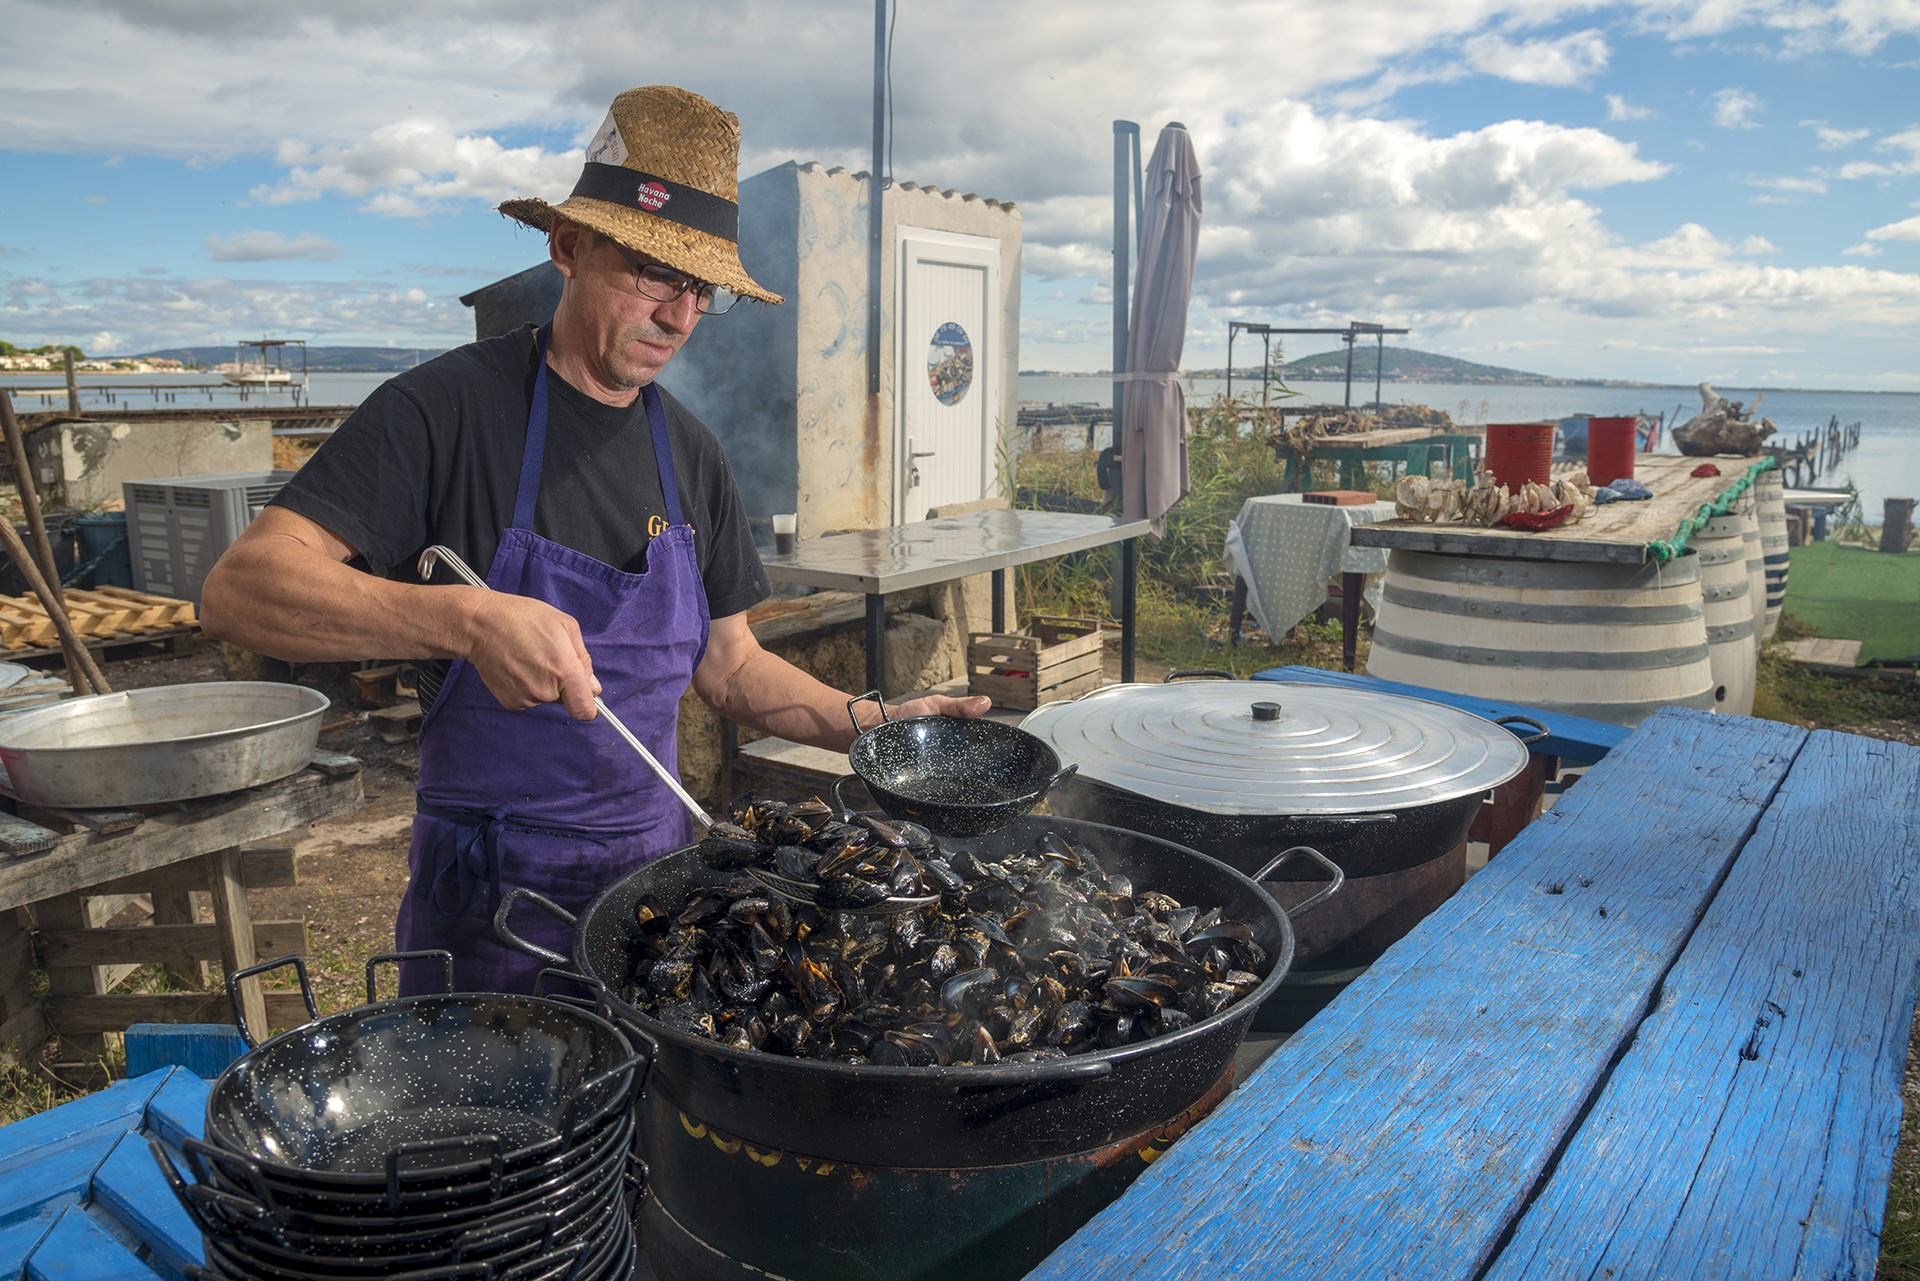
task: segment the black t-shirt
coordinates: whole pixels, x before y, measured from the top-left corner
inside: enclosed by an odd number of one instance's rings
[[[483,576],[512,517],[535,375],[535,331],[530,327],[461,347],[390,379],[369,395],[271,501],[325,527],[355,549],[370,572],[417,583],[417,556],[429,545],[446,544]],[[573,388],[549,369],[549,425],[532,532],[631,573],[643,571],[648,541],[668,520],[643,399],[624,409],[606,405]],[[683,517],[695,530],[696,555],[712,617],[737,614],[764,599],[770,591],[725,454],[710,429],[662,389]],[[448,571],[435,571],[435,581],[455,581]]]

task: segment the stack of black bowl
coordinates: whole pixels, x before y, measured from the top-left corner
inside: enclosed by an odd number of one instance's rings
[[[373,1003],[375,965],[385,960],[439,958],[451,982],[451,958],[431,953],[378,958],[368,964],[368,1006],[316,1020],[249,1050],[213,1083],[208,1100],[205,1138],[182,1145],[197,1182],[186,1183],[156,1142],[161,1168],[203,1232],[206,1277],[251,1281],[373,1281],[377,1278],[487,1277],[491,1281],[626,1281],[638,1261],[629,1193],[637,1095],[650,1062],[615,1027],[577,1002],[541,997],[449,993]],[[230,992],[242,978],[288,963],[297,965],[310,1012],[314,1006],[303,965],[287,957],[231,976]]]

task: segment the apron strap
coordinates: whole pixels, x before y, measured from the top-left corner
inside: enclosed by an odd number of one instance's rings
[[[548,368],[546,358],[552,327],[550,323],[537,332],[536,372],[511,527],[532,530],[543,464],[548,420]]]
[[[603,832],[512,822],[510,805],[501,805],[485,811],[451,806],[437,806],[417,799],[416,812],[432,821],[425,842],[428,850],[449,849],[451,857],[439,863],[428,886],[427,899],[442,918],[453,919],[469,909],[483,881],[489,887],[491,904],[497,905],[501,897],[503,862],[500,833],[507,829],[542,836],[591,841],[622,840],[643,834],[644,829]],[[450,891],[445,884],[450,873],[454,879]]]
[[[642,386],[641,393],[647,414],[658,471],[670,527],[684,524],[676,473],[663,403],[653,383]]]

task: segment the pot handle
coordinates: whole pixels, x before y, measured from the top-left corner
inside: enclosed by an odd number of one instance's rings
[[[454,961],[451,952],[441,949],[432,949],[378,954],[370,958],[365,965],[367,1005],[377,1004],[376,967],[384,963],[393,963],[397,973],[400,962],[415,960],[440,959],[444,968],[444,991],[450,995],[454,990]]]
[[[303,957],[289,954],[270,961],[258,963],[228,974],[225,980],[235,1023],[243,1041],[251,1051],[260,1044],[255,1040],[244,1016],[239,987],[241,981],[290,964],[295,967],[303,1000],[311,1021],[320,1018]]]
[[[255,1199],[252,1207],[273,1224],[277,1240],[282,1223],[280,1206],[270,1186],[254,1160],[241,1154],[224,1150],[191,1136],[185,1136],[179,1145],[200,1186],[204,1187],[212,1182],[205,1167],[215,1164],[248,1185]]]
[[[241,1198],[214,1189],[186,1183],[159,1138],[149,1138],[149,1147],[166,1183],[195,1226],[208,1235],[219,1237],[227,1236],[203,1213],[203,1203],[219,1210],[222,1214],[231,1213],[247,1221],[258,1222],[268,1217],[264,1211]]]
[[[1517,714],[1512,714],[1493,718],[1495,724],[1511,729],[1513,724],[1532,726],[1537,732],[1530,734],[1522,734],[1514,731],[1522,744],[1530,746],[1547,738],[1552,733],[1548,726],[1534,717]]]
[[[574,1129],[580,1105],[593,1091],[624,1073],[633,1072],[632,1082],[621,1091],[620,1108],[628,1107],[642,1089],[649,1074],[657,1047],[635,1028],[634,1032],[644,1043],[623,1062],[583,1082],[570,1091],[562,1116],[561,1129],[563,1151],[572,1149],[574,1139]]]
[[[1040,795],[1044,796],[1076,774],[1078,769],[1077,762],[1065,766],[1052,777]]]
[[[537,1212],[520,1216],[498,1224],[470,1230],[457,1237],[452,1244],[449,1262],[458,1266],[468,1251],[510,1242],[514,1235],[527,1229],[544,1225],[544,1231],[536,1254],[544,1258],[551,1247],[553,1233],[560,1217],[552,1212]],[[587,1243],[581,1243],[572,1248],[584,1248]]]
[[[868,728],[861,725],[854,710],[856,704],[869,699],[873,700],[879,708],[883,723],[890,721],[883,695],[880,690],[874,689],[848,699],[847,708],[856,736],[866,733]]]
[[[1182,669],[1169,672],[1163,679],[1163,683],[1173,683],[1182,679],[1204,677],[1229,680],[1237,679],[1232,672],[1220,669]]]
[[[493,921],[496,937],[503,943],[525,954],[561,967],[569,967],[573,964],[569,957],[525,940],[513,933],[506,923],[513,906],[523,899],[551,915],[570,927],[577,924],[577,918],[552,900],[523,887],[514,887],[505,894],[494,915]]]
[[[474,1133],[403,1142],[394,1146],[385,1157],[386,1183],[389,1209],[395,1214],[400,1213],[405,1204],[401,1186],[403,1177],[399,1167],[403,1158],[454,1148],[471,1149],[484,1146],[490,1150],[490,1191],[495,1198],[501,1194],[504,1177],[504,1153],[502,1140],[495,1134]],[[433,1170],[414,1171],[414,1176],[435,1174]]]
[[[1332,872],[1333,878],[1328,886],[1291,909],[1281,906],[1289,920],[1295,919],[1332,896],[1344,883],[1346,875],[1341,867],[1318,850],[1308,846],[1301,845],[1289,848],[1276,856],[1252,876],[1255,883],[1262,885],[1263,892],[1273,897],[1270,891],[1265,890],[1264,879],[1295,855],[1306,855]]]

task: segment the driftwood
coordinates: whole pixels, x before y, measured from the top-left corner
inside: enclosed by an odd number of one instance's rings
[[[1698,388],[1704,405],[1702,412],[1672,430],[1672,437],[1680,453],[1690,455],[1732,454],[1747,455],[1758,453],[1762,441],[1777,430],[1770,419],[1756,419],[1743,403],[1720,396],[1708,383],[1702,382]]]

